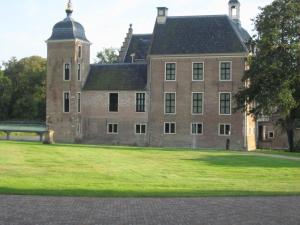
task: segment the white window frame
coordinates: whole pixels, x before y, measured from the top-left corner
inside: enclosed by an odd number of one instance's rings
[[[195,82],[203,82],[205,79],[205,65],[204,61],[200,62],[192,62],[192,81]],[[203,76],[202,80],[194,80],[194,64],[198,64],[201,63],[203,64]]]
[[[111,113],[119,113],[120,98],[120,92],[108,92],[108,112]],[[116,111],[110,111],[110,94],[118,94],[118,111],[114,112]]]
[[[219,109],[218,109],[220,117],[221,116],[231,116],[232,114],[232,92],[219,92],[219,103],[218,105]],[[230,94],[230,113],[228,114],[221,114],[221,107],[220,109],[221,103],[221,94]]]
[[[77,65],[77,81],[81,81],[82,79],[82,65],[83,64],[79,63]],[[78,72],[80,69],[80,79],[78,79]]]
[[[147,124],[145,123],[138,123],[134,124],[134,133],[137,135],[146,135],[147,133]],[[136,127],[137,125],[144,126],[145,126],[145,133],[136,133]],[[140,130],[141,132],[141,129]]]
[[[164,92],[164,114],[167,115],[176,115],[177,109],[177,97],[176,92],[168,92]],[[174,93],[175,95],[175,112],[173,113],[167,113],[166,110],[166,94],[173,94]]]
[[[71,96],[70,91],[64,91],[63,94],[63,113],[68,114],[71,112]],[[65,112],[65,93],[68,93],[69,95],[69,112]]]
[[[195,136],[199,136],[203,135],[204,131],[204,129],[203,122],[192,122],[191,124],[191,128],[190,132],[191,130],[191,135]],[[202,133],[198,133],[198,132],[196,134],[193,134],[193,124],[197,124],[195,125],[201,124],[202,126]],[[198,131],[198,127],[197,126],[197,131]]]
[[[167,135],[175,135],[177,132],[177,126],[176,122],[164,122],[163,131],[164,134]],[[165,128],[166,124],[175,124],[175,133],[167,133],[165,132]]]
[[[72,79],[72,64],[69,62],[65,62],[63,65],[63,81],[71,81]],[[71,79],[67,80],[65,78],[65,65],[68,64],[69,64],[69,74],[70,72],[69,77]]]
[[[140,91],[142,92],[135,92],[134,96],[135,106],[135,110],[134,108],[135,113],[146,113],[147,111],[147,92],[144,92]],[[137,112],[136,109],[137,104],[136,99],[136,95],[138,94],[145,94],[145,112]]]
[[[191,99],[191,114],[194,115],[203,115],[204,113],[204,92],[192,92]],[[194,113],[193,110],[193,94],[202,94],[202,113]]]
[[[218,135],[221,136],[228,136],[227,137],[231,136],[232,130],[232,125],[229,123],[219,123],[218,128]],[[226,125],[229,125],[230,127],[230,133],[228,135],[225,133],[226,134],[221,134],[220,130],[221,132],[220,126],[223,125],[224,125],[224,131],[226,131]]]
[[[77,92],[77,96],[75,97],[77,97],[76,102],[77,100],[77,113],[81,113],[82,103],[82,97],[81,92]],[[79,100],[78,96],[80,96],[80,106],[78,106],[78,100]]]
[[[232,71],[233,69],[232,64],[233,66],[232,61],[219,61],[219,81],[224,82],[231,82],[232,80]],[[228,80],[222,80],[221,77],[221,64],[224,63],[230,63],[230,79]]]
[[[111,135],[115,135],[119,134],[119,123],[107,123],[107,134]],[[113,125],[117,125],[117,132],[116,134],[113,130],[115,129],[112,129],[112,133],[109,132],[109,127],[110,125],[115,126]],[[114,128],[113,126],[112,128]]]
[[[165,82],[176,82],[177,80],[177,63],[175,62],[165,62],[164,74],[164,78]],[[175,64],[175,80],[167,80],[167,72],[166,74],[167,70],[166,71],[167,68],[167,64]]]

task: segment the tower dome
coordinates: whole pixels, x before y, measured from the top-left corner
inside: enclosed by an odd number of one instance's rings
[[[71,17],[73,12],[71,0],[69,0],[66,10],[67,17],[63,20],[55,24],[53,28],[51,37],[47,41],[62,40],[78,39],[80,40],[89,42],[85,35],[85,31],[83,26],[79,23],[77,22]]]

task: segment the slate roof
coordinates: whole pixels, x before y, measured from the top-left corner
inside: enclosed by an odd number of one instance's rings
[[[57,40],[77,39],[78,39],[89,42],[86,37],[85,35],[85,31],[82,25],[79,23],[73,20],[72,17],[69,16],[64,19],[64,20],[57,23],[53,28],[52,34],[48,41]]]
[[[151,42],[152,34],[134,34],[131,39],[129,46],[124,62],[127,63],[131,63],[132,61],[132,59],[131,54],[135,53],[135,59],[138,60],[146,60]]]
[[[87,91],[106,90],[145,90],[147,83],[147,64],[131,64],[133,63],[125,64],[110,64],[109,65],[105,64],[101,65],[102,64],[96,64],[92,65],[86,82],[84,86],[83,90]]]
[[[185,54],[197,54],[228,53],[242,53],[248,51],[244,43],[247,33],[244,29],[238,30],[238,25],[234,22],[226,15],[216,15],[214,16],[194,16],[172,17],[167,17],[166,24],[156,24],[154,30],[153,38],[150,53],[152,55],[162,55]]]

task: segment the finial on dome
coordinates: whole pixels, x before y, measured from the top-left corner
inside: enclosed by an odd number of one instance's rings
[[[73,1],[69,0],[66,8],[66,12],[68,17],[70,17],[71,16],[73,12],[73,7],[72,2]]]

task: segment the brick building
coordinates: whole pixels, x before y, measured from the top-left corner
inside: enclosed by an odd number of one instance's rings
[[[73,11],[70,0],[67,9],[67,17],[55,25],[51,37],[47,40],[48,52],[47,98],[47,123],[51,129],[55,131],[55,140],[59,142],[77,142],[99,144],[114,144],[123,145],[206,148],[223,149],[227,147],[234,149],[252,150],[256,148],[256,121],[244,113],[233,111],[234,103],[234,95],[244,84],[241,80],[246,67],[246,60],[249,53],[247,43],[251,36],[242,28],[240,18],[240,4],[238,0],[230,0],[228,4],[230,15],[189,16],[168,17],[168,9],[164,7],[158,7],[153,33],[149,34],[133,34],[132,25],[129,29],[119,55],[119,63],[107,65],[90,64],[90,43],[86,37],[83,26],[73,20],[71,16]]]

